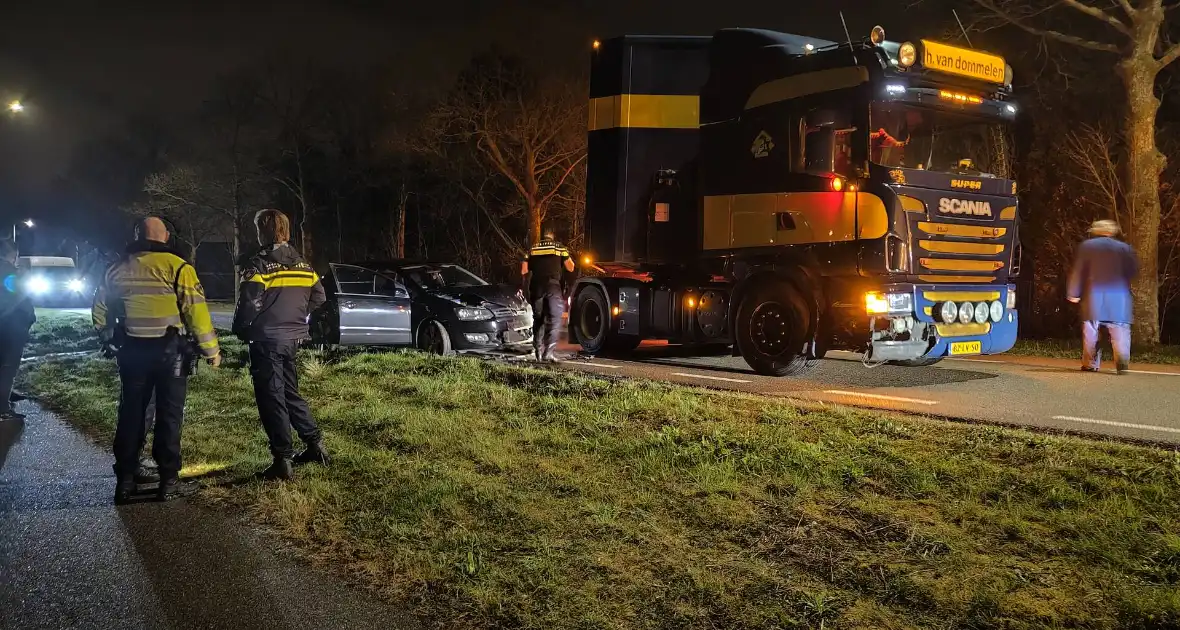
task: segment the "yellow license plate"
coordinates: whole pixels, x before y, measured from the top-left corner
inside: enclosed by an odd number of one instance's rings
[[[972,341],[970,342],[959,342],[951,343],[950,348],[950,354],[957,355],[980,354],[982,351],[982,341]]]

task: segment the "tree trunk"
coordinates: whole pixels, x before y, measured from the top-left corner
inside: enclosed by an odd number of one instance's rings
[[[395,256],[400,259],[405,257],[405,237],[406,217],[408,206],[408,195],[404,182],[401,188],[398,212],[395,229]]]
[[[1134,309],[1133,337],[1137,343],[1156,344],[1160,339],[1158,300],[1158,234],[1160,219],[1159,181],[1167,160],[1157,148],[1155,126],[1159,101],[1154,92],[1158,66],[1151,51],[1138,51],[1121,62],[1120,73],[1127,95],[1128,104],[1124,122],[1127,146],[1126,197],[1128,225],[1122,227],[1139,260],[1139,273],[1132,285]]]
[[[529,242],[524,246],[527,248],[538,243],[541,237],[543,214],[541,206],[529,202]]]

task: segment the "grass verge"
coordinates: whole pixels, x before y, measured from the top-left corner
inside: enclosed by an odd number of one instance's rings
[[[1006,354],[1024,356],[1075,359],[1080,361],[1082,355],[1081,340],[1075,339],[1022,340],[1018,341],[1013,349],[1009,350]],[[1160,345],[1153,347],[1133,348],[1131,359],[1132,363],[1164,365],[1180,365],[1180,345]],[[1108,340],[1104,339],[1100,345],[1104,359],[1112,360],[1114,355]]]
[[[1180,628],[1180,452],[833,408],[799,408],[787,402],[673,386],[406,353],[332,356],[305,354],[303,386],[338,460],[330,469],[305,468],[291,484],[263,485],[248,480],[267,458],[240,346],[227,343],[227,368],[201,371],[192,382],[183,446],[188,474],[212,474],[218,484],[203,493],[207,500],[239,507],[302,546],[313,559],[354,576],[441,627],[526,628],[775,628],[808,627],[903,628]],[[109,437],[115,413],[116,381],[112,362],[76,356],[38,364],[28,373],[32,389],[93,435]]]
[[[30,330],[29,341],[24,351],[25,356],[38,356],[53,353],[81,352],[99,349],[98,339],[94,332],[88,315],[77,312],[54,309],[36,309],[37,321]]]

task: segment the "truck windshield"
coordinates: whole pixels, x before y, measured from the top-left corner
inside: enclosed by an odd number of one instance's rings
[[[1009,160],[1005,124],[988,118],[894,103],[873,103],[871,109],[870,140],[870,160],[884,167],[920,169],[947,173],[988,177],[1007,177]]]

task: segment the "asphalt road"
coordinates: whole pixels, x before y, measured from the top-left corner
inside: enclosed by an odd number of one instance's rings
[[[676,346],[646,343],[626,359],[576,358],[579,347],[563,344],[560,351],[569,360],[562,364],[564,368],[662,380],[694,385],[871,408],[903,411],[970,421],[980,421],[1180,444],[1180,368],[1163,366],[1133,366],[1131,373],[1116,377],[1110,364],[1099,374],[1080,372],[1080,360],[1040,359],[1005,355],[947,360],[928,368],[907,368],[885,365],[867,368],[856,354],[835,352],[804,377],[771,378],[754,374],[740,357],[722,356],[693,357]],[[214,314],[217,326],[228,327],[231,318],[227,314]]]
[[[348,588],[302,563],[275,551],[276,541],[225,515],[184,501],[138,504],[116,508],[112,502],[114,484],[110,456],[53,416],[26,402],[19,409],[29,415],[26,421],[0,421],[0,628],[26,630],[118,628],[164,630],[238,628],[249,629],[392,628],[415,627],[406,614],[375,602],[371,595]]]
[[[1010,357],[982,357],[971,359],[948,359],[933,367],[909,368],[886,365],[865,367],[858,356],[847,353],[833,353],[803,377],[772,378],[754,374],[741,358],[728,356],[692,357],[677,347],[653,345],[640,348],[626,360],[572,357],[576,347],[566,348],[571,359],[562,364],[564,368],[647,378],[768,395],[962,419],[1165,442],[1180,443],[1180,369],[1157,366],[1132,366],[1132,372],[1118,377],[1109,367],[1101,373],[1082,373],[1077,361]]]

